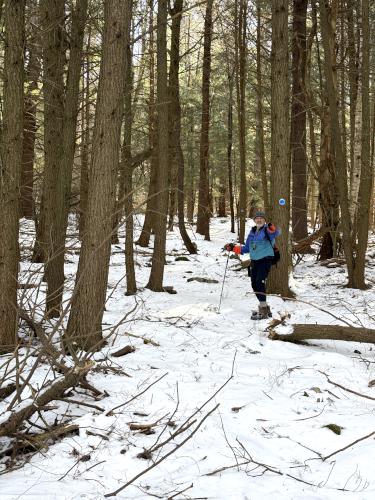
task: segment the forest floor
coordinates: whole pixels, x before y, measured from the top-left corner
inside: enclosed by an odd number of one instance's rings
[[[124,257],[124,239],[113,245],[109,279],[109,296],[103,323],[108,328],[119,325],[102,350],[94,355],[96,366],[89,374],[89,382],[107,396],[95,401],[77,390],[69,397],[96,405],[97,409],[60,401],[44,417],[50,422],[63,419],[79,426],[79,432],[29,457],[23,467],[0,474],[0,499],[99,499],[119,488],[173,450],[178,443],[190,438],[172,454],[118,494],[116,498],[137,499],[231,499],[264,500],[375,499],[374,452],[375,434],[329,457],[333,453],[375,431],[375,387],[367,386],[375,377],[375,347],[371,345],[333,341],[311,341],[308,346],[268,340],[268,320],[253,322],[249,316],[257,304],[246,272],[238,269],[238,261],[230,258],[220,313],[218,307],[227,255],[222,251],[223,244],[232,239],[227,219],[213,219],[211,229],[212,242],[206,242],[194,234],[200,252],[195,256],[186,255],[177,230],[168,234],[165,285],[172,285],[178,294],[153,293],[145,288],[150,270],[151,249],[136,249],[136,271],[140,292],[134,297],[125,296]],[[318,264],[315,256],[308,256],[294,268],[291,284],[298,300],[290,302],[273,296],[269,300],[275,318],[290,315],[276,330],[281,334],[291,331],[293,323],[340,324],[340,318],[356,326],[374,326],[375,290],[359,291],[345,288],[346,272],[342,266],[329,268]],[[33,230],[23,223],[22,275],[40,281],[39,266],[29,262]],[[78,257],[78,243],[73,236],[66,262],[67,300],[73,286]],[[30,381],[35,387],[52,375],[50,368],[42,363]],[[367,277],[375,283],[375,252],[370,242]],[[22,290],[24,304],[35,302],[36,290]],[[130,344],[135,352],[114,358],[113,353]],[[218,283],[188,282],[191,277],[210,278]],[[176,430],[181,430],[173,440],[155,449]],[[337,387],[334,382],[370,398],[366,398]],[[113,408],[135,397],[131,402],[111,412]],[[151,448],[145,459],[136,456]],[[183,253],[188,260],[176,260]],[[2,410],[9,398],[0,404]],[[43,299],[43,286],[38,301]]]

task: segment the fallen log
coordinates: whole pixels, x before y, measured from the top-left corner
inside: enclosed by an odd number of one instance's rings
[[[7,436],[11,436],[18,432],[23,423],[41,408],[42,408],[54,400],[61,398],[66,390],[79,384],[92,367],[92,363],[88,362],[84,366],[76,367],[68,372],[61,378],[55,381],[39,394],[34,401],[17,411],[11,413],[7,420],[3,421],[0,425],[0,437]]]
[[[365,343],[375,343],[375,329],[371,329],[360,327],[353,327],[337,325],[327,325],[305,324],[297,324],[293,325],[293,332],[290,334],[279,334],[273,330],[269,335],[269,339],[298,343],[309,339],[322,340],[336,340]]]
[[[313,253],[315,252],[311,249],[311,245],[329,231],[329,228],[325,227],[321,227],[316,231],[302,240],[297,241],[293,243],[292,248],[293,253]]]

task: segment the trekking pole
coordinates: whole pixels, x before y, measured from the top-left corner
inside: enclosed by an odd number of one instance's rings
[[[221,305],[222,299],[224,286],[226,277],[227,267],[228,267],[229,257],[230,253],[228,252],[225,268],[224,276],[223,279],[221,292],[220,297],[219,305],[217,311],[219,314],[220,312]]]

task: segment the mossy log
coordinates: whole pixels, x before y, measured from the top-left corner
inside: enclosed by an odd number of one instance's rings
[[[293,325],[293,332],[290,334],[279,334],[274,331],[271,331],[269,338],[273,340],[278,340],[296,343],[311,339],[320,340],[336,340],[365,343],[375,343],[375,329],[371,329],[359,327],[352,327],[337,325],[327,325],[305,324],[297,324]]]

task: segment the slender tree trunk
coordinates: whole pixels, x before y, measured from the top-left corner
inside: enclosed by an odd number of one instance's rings
[[[63,223],[60,230],[61,232],[59,239],[65,247],[70,205],[72,177],[76,147],[76,135],[78,111],[79,91],[83,54],[84,27],[86,22],[87,14],[88,0],[77,0],[75,7],[71,13],[72,23],[70,38],[69,62],[66,85],[62,139],[63,155],[61,159],[62,166],[63,188]],[[61,285],[61,291],[51,305],[57,313],[61,308],[63,282]],[[64,262],[63,258],[58,261],[62,267],[61,275],[64,276]]]
[[[44,158],[45,164],[44,173],[43,194],[40,221],[43,230],[42,239],[43,255],[45,263],[45,277],[47,284],[46,317],[59,317],[64,283],[64,250],[65,246],[64,233],[64,216],[65,210],[64,197],[65,177],[63,157],[64,153],[62,140],[63,134],[64,100],[64,84],[63,77],[65,57],[63,23],[65,12],[65,0],[41,0],[40,5],[41,12],[43,59],[44,128]]]
[[[347,29],[348,35],[348,45],[349,65],[348,74],[349,86],[350,134],[350,191],[352,194],[353,188],[353,182],[355,174],[355,146],[356,114],[356,110],[358,98],[358,82],[359,76],[357,64],[355,31],[354,28],[354,0],[346,0]],[[352,221],[353,223],[355,207],[351,210],[352,216]]]
[[[281,229],[282,233],[278,243],[281,255],[281,260],[271,274],[269,281],[269,289],[271,293],[278,293],[284,296],[292,296],[289,286],[289,252],[290,184],[289,139],[288,133],[289,127],[289,92],[288,69],[288,0],[272,0],[272,42],[271,65],[271,118],[272,122],[271,137],[271,198],[274,202],[270,208],[272,219]],[[287,202],[283,207],[276,201],[283,197]]]
[[[337,256],[338,238],[339,212],[339,204],[337,191],[334,187],[336,184],[336,176],[334,156],[334,150],[330,128],[330,112],[326,105],[322,110],[321,115],[321,133],[320,156],[320,161],[317,172],[319,187],[319,201],[322,217],[322,226],[328,228],[330,231],[324,234],[319,254],[319,260],[325,260]]]
[[[25,7],[24,1],[6,0],[4,16],[5,39],[4,50],[3,126],[1,135],[0,206],[0,313],[1,320],[0,329],[0,352],[10,351],[16,346],[18,335],[17,294],[19,255],[18,235],[19,231],[19,194],[22,154],[24,103],[24,96],[23,92],[24,78],[23,60]]]
[[[120,192],[120,202],[123,203],[125,215],[125,261],[126,269],[127,295],[134,295],[137,290],[134,262],[134,249],[133,196],[133,177],[132,154],[132,129],[133,117],[132,96],[133,80],[132,51],[129,43],[126,49],[126,56],[125,79],[126,83],[124,105],[124,138],[122,152],[122,163],[119,194]],[[129,16],[127,29],[130,36],[131,28],[131,16]],[[131,0],[131,7],[133,11],[133,0]]]
[[[365,281],[365,256],[367,248],[370,213],[371,196],[373,183],[373,170],[371,165],[370,114],[370,80],[369,76],[370,68],[370,34],[369,11],[369,0],[362,0],[362,124],[361,128],[362,132],[361,143],[361,177],[359,189],[358,204],[358,214],[356,258],[353,279],[353,287],[362,289],[366,288]]]
[[[306,145],[306,101],[304,89],[304,80],[306,68],[306,20],[308,0],[293,0],[293,7],[292,51],[292,94],[291,117],[291,164],[293,178],[292,207],[292,228],[294,240],[298,241],[307,237],[307,204],[306,200],[307,186],[307,168]]]
[[[25,97],[24,112],[24,128],[23,143],[22,166],[20,193],[21,199],[20,216],[31,220],[34,216],[33,185],[34,180],[35,138],[37,126],[36,125],[37,101],[35,94],[38,89],[38,85],[41,69],[41,64],[40,41],[37,32],[36,26],[30,39],[28,48],[29,54],[29,59],[26,71],[26,83],[27,89]],[[38,19],[31,19],[38,27]]]
[[[233,181],[233,166],[232,162],[233,140],[233,71],[228,68],[228,82],[229,96],[228,100],[227,123],[227,160],[228,182],[229,202],[230,206],[231,222],[231,232],[235,234],[235,219],[234,204]]]
[[[246,95],[245,91],[246,87],[246,40],[247,18],[247,0],[239,0],[239,8],[238,21],[236,27],[237,46],[236,65],[236,78],[237,100],[238,121],[240,168],[240,182],[239,205],[239,239],[240,243],[244,243],[245,237],[245,228],[247,207],[246,156]]]
[[[128,16],[131,16],[131,0],[106,0],[104,7],[104,26],[103,43],[93,141],[92,160],[90,171],[88,206],[86,222],[86,229],[82,245],[75,286],[65,340],[68,349],[81,348],[85,350],[98,349],[102,343],[102,320],[105,304],[111,246],[112,219],[116,200],[116,178],[118,170],[120,143],[120,136],[124,101],[126,48],[129,42],[127,27],[128,23]]]
[[[156,292],[164,292],[163,281],[165,261],[166,231],[168,200],[168,173],[169,169],[168,124],[168,90],[167,53],[167,30],[168,0],[159,0],[158,4],[157,23],[157,104],[158,160],[157,204],[156,205],[157,212],[154,218],[155,226],[155,238],[151,272],[147,287]]]
[[[86,60],[83,73],[84,101],[82,107],[82,127],[81,162],[80,189],[79,222],[79,236],[82,242],[84,236],[87,211],[89,178],[90,150],[90,98],[90,76],[91,70],[90,59],[91,37],[91,31],[89,29],[86,50]]]
[[[213,0],[207,0],[204,27],[204,50],[203,61],[202,84],[202,112],[201,127],[200,150],[200,169],[199,192],[198,209],[197,228],[197,232],[205,236],[205,240],[210,240],[210,232],[209,228],[210,218],[210,193],[209,170],[209,137],[210,115],[210,89],[211,67],[211,59],[212,21],[212,12]]]
[[[263,100],[262,66],[261,59],[261,47],[262,43],[261,30],[261,11],[260,0],[257,0],[257,55],[256,59],[257,89],[257,102],[256,125],[256,146],[257,164],[258,162],[262,181],[263,202],[266,213],[269,213],[269,195],[267,177],[267,170],[265,157],[264,138]]]
[[[334,71],[335,62],[333,56],[333,47],[332,40],[334,37],[334,19],[325,0],[319,0],[323,48],[325,56],[324,61],[324,65],[326,81],[326,89],[330,112],[331,134],[334,145],[336,170],[336,180],[341,212],[341,225],[343,233],[343,245],[348,271],[348,285],[352,287],[353,281],[354,261],[351,234],[351,225],[348,199],[347,176],[346,167],[344,159],[341,130],[338,117],[337,100],[337,93],[335,84]]]
[[[180,48],[180,38],[181,16],[183,5],[183,0],[175,0],[174,5],[170,12],[172,17],[170,62],[169,81],[169,147],[171,170],[177,172],[177,209],[180,234],[189,253],[193,254],[197,253],[196,245],[192,243],[185,226],[184,201],[184,159],[181,144],[181,115],[179,78]]]
[[[150,16],[149,27],[150,31],[149,50],[150,54],[149,67],[150,80],[149,99],[148,109],[149,115],[149,145],[152,150],[150,166],[150,179],[149,184],[146,210],[144,222],[137,244],[143,247],[148,247],[153,228],[153,223],[156,212],[155,206],[157,193],[158,171],[157,132],[155,97],[155,75],[154,50],[155,52],[153,18],[154,0],[149,0]]]

